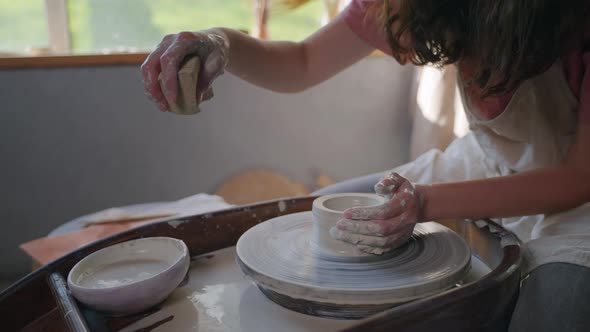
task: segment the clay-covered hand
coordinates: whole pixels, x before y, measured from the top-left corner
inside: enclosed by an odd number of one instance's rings
[[[196,93],[199,102],[205,99],[210,93],[210,86],[217,77],[223,73],[228,61],[229,45],[227,36],[220,30],[211,29],[197,32],[183,32],[165,36],[158,46],[145,60],[141,67],[146,94],[155,102],[162,111],[169,111],[166,100],[176,101],[178,88],[178,71],[183,61],[189,56],[195,55],[199,57],[201,64]],[[163,87],[161,87],[157,78],[162,73]]]
[[[357,245],[363,251],[375,254],[382,254],[406,243],[412,235],[416,223],[421,222],[423,203],[422,195],[411,182],[396,173],[391,173],[374,186],[377,194],[388,198],[386,203],[372,207],[357,207],[348,209],[344,213],[344,219],[340,220],[330,231],[331,236],[340,240]]]

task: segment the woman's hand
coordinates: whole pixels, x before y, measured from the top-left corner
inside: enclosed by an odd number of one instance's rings
[[[330,231],[331,235],[337,239],[357,245],[363,251],[375,254],[382,254],[406,243],[412,235],[415,224],[422,221],[423,209],[423,202],[422,195],[413,184],[396,173],[391,173],[374,186],[377,194],[388,197],[388,201],[381,205],[373,207],[358,207],[349,209],[344,212],[345,219],[340,220]]]
[[[223,73],[228,61],[229,45],[227,36],[220,30],[213,29],[197,32],[183,32],[165,36],[159,45],[147,58],[141,67],[146,93],[158,106],[163,111],[169,111],[167,100],[176,101],[178,89],[178,71],[184,59],[191,54],[199,57],[201,61],[201,68],[199,74],[196,94],[199,102],[208,94],[212,82]],[[162,88],[157,80],[161,72],[163,82]]]

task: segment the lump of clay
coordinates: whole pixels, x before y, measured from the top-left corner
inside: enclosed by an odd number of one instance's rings
[[[213,93],[211,88],[204,92],[200,99],[196,92],[201,62],[198,57],[194,56],[185,61],[178,72],[178,94],[175,102],[168,100],[167,101],[170,111],[179,114],[188,115],[195,114],[200,112],[199,105],[201,101],[207,100],[213,97]],[[160,85],[162,86],[163,83],[161,74],[158,79]]]

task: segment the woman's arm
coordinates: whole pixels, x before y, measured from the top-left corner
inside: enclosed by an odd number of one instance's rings
[[[494,218],[518,216],[553,213],[572,208],[590,201],[590,124],[581,123],[578,127],[576,139],[562,165],[556,167],[524,172],[513,175],[487,179],[461,182],[437,184],[416,187],[424,194],[424,220],[437,220],[449,218]]]
[[[262,41],[235,30],[224,28],[217,28],[195,32],[183,32],[165,36],[153,52],[151,52],[141,67],[146,93],[158,106],[163,111],[168,111],[168,101],[175,101],[178,94],[178,71],[181,64],[187,56],[196,55],[201,60],[201,70],[199,74],[196,94],[199,101],[207,98],[208,92],[213,81],[227,69],[237,76],[257,86],[278,92],[298,92],[304,90],[329,78],[369,54],[374,49],[358,37],[348,26],[341,15],[332,22],[301,42]]]
[[[295,42],[268,41],[256,39],[236,30],[226,29],[220,29],[228,38],[230,47],[229,56],[228,71],[249,82],[260,87],[279,92],[299,92],[324,81],[371,53],[373,48],[360,39],[354,32],[350,30],[343,18],[339,17],[303,41]]]

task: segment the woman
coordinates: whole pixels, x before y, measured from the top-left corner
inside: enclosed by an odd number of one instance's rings
[[[345,212],[345,218],[331,231],[334,237],[357,245],[364,250],[378,254],[393,249],[408,240],[416,223],[447,218],[493,218],[512,231],[525,243],[524,280],[510,327],[511,331],[581,331],[590,329],[590,206],[590,107],[590,27],[587,19],[590,6],[587,0],[558,1],[554,0],[450,0],[353,0],[337,19],[300,43],[256,40],[234,30],[222,28],[167,36],[142,66],[147,91],[163,111],[167,111],[166,98],[174,98],[177,90],[176,75],[180,61],[188,54],[197,54],[204,63],[197,93],[201,97],[214,79],[225,69],[251,83],[277,92],[297,92],[324,81],[369,54],[376,48],[394,56],[400,63],[457,65],[459,85],[472,133],[453,142],[445,151],[433,150],[383,176],[379,174],[338,184],[321,192],[360,191],[376,182],[375,192],[389,197],[388,204],[375,208],[354,208]],[[161,90],[156,79],[162,72],[165,87]],[[363,158],[362,151],[351,151],[350,158]]]

